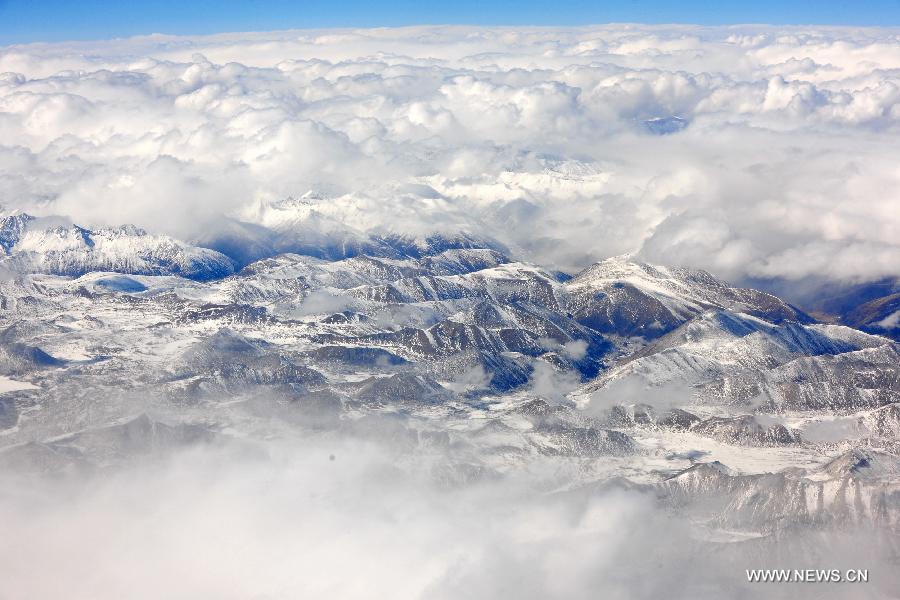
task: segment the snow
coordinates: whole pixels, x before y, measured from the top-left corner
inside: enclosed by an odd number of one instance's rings
[[[59,226],[43,228],[28,220],[23,232],[12,239],[13,243],[3,261],[21,272],[42,272],[73,276],[96,271],[109,271],[134,274],[176,274],[199,279],[219,278],[232,273],[234,268],[230,259],[216,251],[194,247],[164,235],[151,235],[133,226],[122,226],[117,228],[92,231],[73,225],[66,227]],[[8,219],[0,223],[4,228],[12,228],[17,225]]]
[[[14,380],[8,377],[0,375],[0,394],[9,392],[27,390],[39,389],[39,387],[31,383]]]

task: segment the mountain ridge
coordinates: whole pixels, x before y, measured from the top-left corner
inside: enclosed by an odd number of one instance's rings
[[[714,500],[721,509],[709,524],[773,535],[787,527],[839,522],[847,514],[865,521],[896,523],[893,471],[865,480],[865,496],[880,508],[846,512],[847,494],[829,491],[823,508],[800,510],[793,505],[822,486],[856,486],[856,471],[824,466],[856,451],[890,466],[900,449],[895,408],[900,401],[900,350],[891,339],[839,324],[821,323],[774,295],[728,284],[703,271],[653,265],[622,256],[601,260],[571,277],[512,257],[491,244],[466,235],[390,241],[390,255],[314,256],[287,252],[255,260],[237,270],[227,256],[128,226],[92,230],[19,216],[6,216],[2,226],[3,266],[15,276],[0,279],[0,375],[16,383],[0,395],[3,464],[46,470],[127,464],[129,447],[140,453],[223,439],[216,430],[248,438],[300,430],[315,435],[347,435],[397,446],[399,452],[441,452],[434,474],[444,483],[505,476],[534,460],[581,462],[575,486],[615,480],[657,491],[659,499],[691,518],[706,519],[703,507]],[[749,498],[764,493],[769,512],[753,509]]]

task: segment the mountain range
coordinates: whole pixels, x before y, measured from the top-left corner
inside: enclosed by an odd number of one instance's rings
[[[842,309],[842,315],[827,320],[763,291],[733,286],[703,271],[648,264],[630,257],[612,257],[571,275],[518,260],[503,245],[467,232],[433,232],[422,236],[364,235],[318,213],[301,199],[267,207],[257,223],[230,221],[208,238],[191,244],[129,226],[91,230],[67,222],[15,213],[0,219],[0,462],[7,468],[51,473],[114,468],[137,457],[290,429],[388,441],[407,451],[440,456],[440,478],[453,485],[502,476],[536,458],[580,464],[575,486],[629,485],[650,491],[660,503],[725,536],[766,537],[797,527],[846,526],[850,521],[896,527],[900,518],[900,374],[896,288]]]

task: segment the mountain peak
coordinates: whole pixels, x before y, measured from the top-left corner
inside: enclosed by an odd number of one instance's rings
[[[44,220],[23,213],[4,217],[0,222],[0,245],[6,255],[2,262],[17,272],[47,273],[59,275],[78,276],[94,271],[108,271],[129,274],[161,275],[168,274],[203,280],[224,277],[234,272],[234,265],[229,258],[213,250],[191,246],[165,235],[153,235],[133,225],[103,228],[93,231],[75,224],[61,224],[55,219]]]
[[[655,265],[637,261],[626,255],[600,261],[578,274],[565,285],[575,299],[574,306],[580,322],[596,327],[603,332],[627,336],[658,337],[674,329],[688,320],[711,310],[744,313],[774,323],[786,321],[813,322],[808,316],[774,296],[756,290],[734,287],[714,277],[706,271]]]

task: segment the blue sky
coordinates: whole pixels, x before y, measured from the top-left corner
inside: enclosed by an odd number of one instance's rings
[[[432,2],[427,0],[405,0],[394,2],[371,0],[330,1],[252,0],[163,0],[151,2],[124,0],[0,0],[0,44],[58,40],[110,38],[150,33],[199,34],[215,32],[346,26],[355,27],[450,23],[454,24],[567,25],[615,22],[724,24],[745,23],[859,25],[900,25],[900,0],[867,0],[847,1],[825,0],[744,0],[739,2],[704,0],[684,0],[680,2],[653,0],[590,1],[584,0],[524,0]]]

